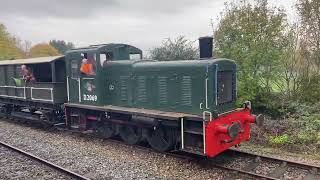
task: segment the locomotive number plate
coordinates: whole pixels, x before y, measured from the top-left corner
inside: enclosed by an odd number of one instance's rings
[[[93,102],[97,101],[97,95],[89,95],[83,94],[83,100],[88,101],[95,101]]]

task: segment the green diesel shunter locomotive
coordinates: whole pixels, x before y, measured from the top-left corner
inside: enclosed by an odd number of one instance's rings
[[[47,122],[56,125],[65,125],[70,129],[87,133],[96,133],[105,138],[118,136],[128,144],[135,144],[146,140],[151,147],[159,151],[181,150],[213,157],[221,152],[250,138],[250,124],[260,119],[250,113],[250,103],[246,103],[244,107],[237,109],[235,105],[237,92],[236,85],[236,65],[234,61],[227,59],[212,59],[212,38],[200,38],[200,60],[166,61],[142,60],[142,50],[127,44],[103,44],[70,50],[65,56],[48,57],[14,60],[0,61],[0,114],[7,117],[22,118],[27,120]],[[24,77],[33,75],[31,82]]]
[[[212,47],[212,38],[204,38],[200,40],[201,60],[165,61],[142,60],[142,51],[132,46],[123,44],[112,44],[98,45],[73,50],[67,53],[66,57],[68,94],[68,101],[65,105],[66,115],[66,121],[69,128],[78,129],[82,131],[97,132],[107,139],[118,134],[126,143],[135,144],[146,139],[152,148],[161,151],[176,149],[195,152],[213,156],[230,147],[238,144],[242,141],[249,139],[250,129],[250,123],[255,122],[255,116],[251,116],[248,108],[240,109],[235,109],[236,93],[236,65],[234,61],[226,59],[211,59]],[[86,72],[82,69],[91,69]]]

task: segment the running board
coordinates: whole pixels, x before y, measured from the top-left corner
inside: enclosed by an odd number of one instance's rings
[[[56,127],[65,127],[66,124],[64,123],[58,123],[53,125]]]
[[[12,117],[25,120],[34,121],[40,121],[40,116],[38,115],[33,115],[29,113],[19,112],[12,112],[11,115]]]
[[[36,115],[28,113],[20,112],[12,112],[10,115],[11,117],[16,118],[21,120],[25,120],[33,122],[37,122],[41,123],[41,122],[53,125],[53,122],[49,121],[41,120],[40,115]]]

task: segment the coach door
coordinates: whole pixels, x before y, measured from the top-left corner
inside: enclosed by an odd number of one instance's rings
[[[69,68],[69,72],[67,78],[67,82],[68,100],[69,102],[78,103],[82,102],[81,101],[81,94],[80,73],[80,69],[81,63],[79,59],[73,59],[70,61]]]

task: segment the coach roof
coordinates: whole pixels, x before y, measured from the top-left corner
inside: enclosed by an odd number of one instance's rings
[[[23,64],[33,64],[46,63],[50,63],[54,61],[58,60],[64,57],[65,56],[51,56],[49,57],[44,57],[32,58],[24,59],[8,60],[4,60],[0,61],[0,65],[6,65]]]

